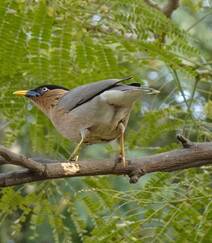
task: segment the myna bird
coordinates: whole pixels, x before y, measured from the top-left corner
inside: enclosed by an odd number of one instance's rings
[[[68,160],[77,160],[78,158],[80,148],[83,143],[88,144],[92,144],[112,141],[113,140],[119,138],[120,142],[120,155],[119,155],[124,167],[126,166],[126,162],[124,144],[124,134],[134,102],[140,99],[143,93],[152,94],[160,93],[159,91],[143,86],[138,83],[124,84],[122,82],[131,78],[126,78],[122,79],[116,79],[104,80],[77,87],[70,90],[61,86],[53,85],[45,85],[29,90],[23,90],[14,92],[14,94],[21,96],[25,96],[31,100],[52,122],[56,129],[65,137],[78,143]]]

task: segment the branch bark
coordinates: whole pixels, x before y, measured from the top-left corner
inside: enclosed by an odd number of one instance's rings
[[[152,7],[160,11],[169,18],[171,18],[172,13],[179,7],[179,0],[169,0],[167,3],[164,8],[157,7],[159,6],[158,5],[151,2],[151,0],[144,0],[146,4],[147,4]]]
[[[172,14],[179,6],[179,0],[169,0],[169,1],[163,10],[163,13],[169,18],[170,18]]]
[[[25,157],[25,156],[17,154],[14,153],[2,146],[0,146],[0,153],[1,157],[5,160],[0,159],[0,163],[6,163],[25,167],[33,171],[43,173],[45,170],[45,165],[44,165],[33,160]]]
[[[91,160],[93,161],[86,160],[78,161],[77,163],[73,162],[65,162],[42,159],[30,160],[32,159],[27,159],[24,156],[15,154],[8,150],[0,146],[0,164],[17,164],[28,169],[4,173],[0,174],[0,187],[4,187],[22,184],[37,181],[58,178],[82,176],[110,175],[128,175],[130,178],[130,183],[134,183],[138,181],[139,177],[145,174],[159,171],[168,172],[206,165],[212,165],[212,142],[204,143],[192,143],[187,139],[180,135],[176,137],[183,144],[183,149],[174,150],[172,151],[144,157],[130,161],[129,165],[125,168],[120,164],[116,164],[114,161],[108,160]],[[34,166],[31,168],[25,161],[32,161],[40,165],[41,170],[35,170]],[[7,158],[8,154],[10,159]]]

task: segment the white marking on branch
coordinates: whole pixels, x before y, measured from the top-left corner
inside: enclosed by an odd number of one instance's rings
[[[80,171],[80,169],[79,164],[71,162],[66,162],[68,163],[61,163],[61,167],[62,166],[64,171],[64,175],[73,175]]]

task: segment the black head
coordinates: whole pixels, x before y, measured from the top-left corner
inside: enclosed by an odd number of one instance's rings
[[[61,86],[55,85],[53,85],[49,84],[51,85],[46,84],[48,85],[43,85],[38,87],[34,89],[28,90],[23,90],[14,92],[14,94],[21,96],[24,96],[29,97],[29,98],[42,96],[42,95],[50,90],[59,89],[66,90],[66,91],[70,90],[66,88]]]
[[[67,91],[70,90],[62,86],[47,84],[48,85],[43,85],[36,88],[28,91],[29,94],[28,94],[30,97],[30,92],[33,96],[33,92],[35,96],[41,96],[45,93],[50,90],[58,89],[67,90]]]

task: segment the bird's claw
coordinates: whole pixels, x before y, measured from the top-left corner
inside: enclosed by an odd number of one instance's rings
[[[127,160],[126,159],[126,158],[121,155],[120,154],[117,158],[116,156],[115,162],[115,166],[116,166],[121,163],[122,163],[123,167],[125,168],[129,165],[129,161]]]
[[[77,162],[79,158],[79,155],[71,155],[68,160],[70,162]]]

